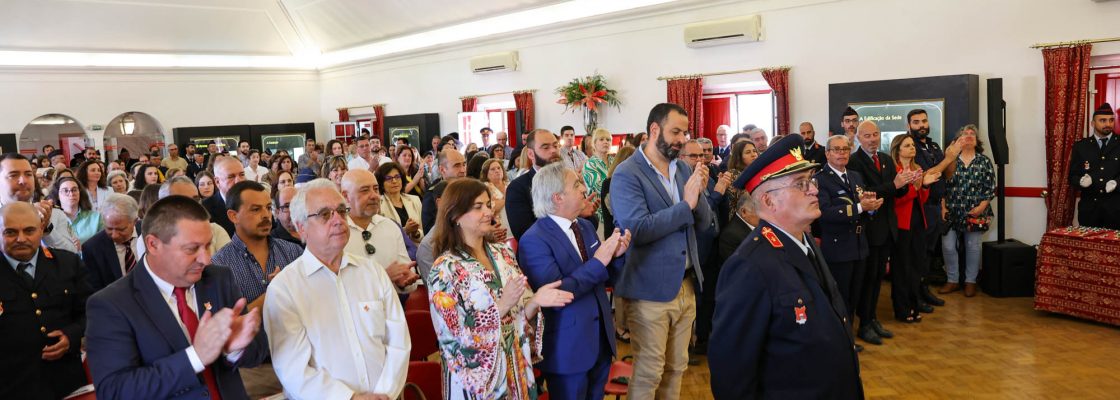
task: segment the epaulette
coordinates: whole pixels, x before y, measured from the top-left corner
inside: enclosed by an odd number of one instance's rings
[[[52,252],[47,247],[43,246],[41,249],[43,253],[44,256],[48,259],[53,259],[54,257]]]
[[[763,227],[760,234],[768,240],[772,247],[777,248],[781,248],[784,246],[778,237],[773,231],[773,230],[768,227]]]

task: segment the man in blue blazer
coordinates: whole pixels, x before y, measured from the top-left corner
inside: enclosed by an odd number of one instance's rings
[[[718,399],[863,399],[858,360],[845,306],[820,249],[806,231],[813,220],[821,217],[813,171],[820,166],[802,157],[801,148],[803,140],[800,135],[787,135],[758,157],[736,181],[735,186],[749,192],[761,221],[722,267],[718,287],[713,331],[710,340],[709,358],[712,394]]]
[[[704,280],[697,247],[697,231],[711,226],[712,212],[702,194],[708,182],[708,168],[693,170],[677,158],[685,142],[688,125],[688,115],[679,105],[664,103],[653,107],[647,120],[649,141],[631,157],[616,167],[610,189],[618,228],[632,231],[633,247],[627,258],[615,289],[617,294],[628,300],[626,314],[635,355],[634,373],[629,386],[630,398],[679,398],[681,379],[688,362],[688,347],[696,314],[696,296]]]
[[[613,321],[606,290],[607,283],[616,276],[624,255],[630,239],[629,232],[622,234],[616,230],[603,243],[598,240],[595,228],[590,222],[578,216],[586,205],[586,188],[580,176],[560,163],[554,163],[539,170],[533,179],[532,194],[538,219],[519,242],[519,263],[534,291],[552,282],[561,281],[560,289],[573,293],[574,299],[569,305],[560,308],[542,309],[545,319],[545,330],[543,338],[543,361],[536,365],[544,372],[551,399],[590,400],[603,398],[612,359],[616,353]]]
[[[538,170],[552,163],[561,161],[559,142],[556,136],[546,129],[535,129],[527,135],[525,146],[531,167],[528,171],[512,181],[507,188],[506,197],[506,206],[507,218],[513,237],[519,240],[536,220],[531,190],[533,179]]]
[[[266,355],[267,344],[258,332],[260,324],[259,309],[245,313],[245,301],[234,284],[230,270],[224,267],[210,265],[210,256],[207,250],[211,235],[208,215],[203,207],[192,199],[181,196],[170,196],[155,203],[146,215],[143,236],[147,251],[132,272],[94,295],[88,301],[87,349],[89,366],[99,397],[138,399],[205,398],[248,399],[237,368],[257,366]]]
[[[136,253],[136,234],[135,223],[138,213],[138,205],[131,196],[112,192],[100,209],[105,222],[105,229],[99,232],[82,244],[82,258],[88,270],[87,277],[94,292],[98,291],[127,274],[136,264],[140,255]]]
[[[864,262],[869,253],[868,241],[864,234],[865,225],[863,219],[867,212],[876,212],[885,200],[877,198],[873,192],[865,191],[865,183],[860,174],[846,167],[851,153],[851,144],[845,135],[834,135],[827,140],[824,155],[828,163],[815,177],[819,186],[818,194],[819,206],[822,215],[818,220],[821,241],[820,246],[848,311],[847,318],[852,319],[863,294],[862,285],[869,270]],[[869,320],[862,325],[871,332]],[[878,345],[883,342],[864,339],[870,343]]]

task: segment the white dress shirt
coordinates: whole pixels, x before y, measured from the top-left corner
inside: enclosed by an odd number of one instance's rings
[[[842,171],[834,167],[831,163],[827,163],[827,165],[843,182],[847,177],[848,173],[846,170]],[[863,212],[863,208],[861,203],[859,202],[858,193],[852,193],[857,198],[857,202],[855,204],[857,210],[856,214],[859,214]],[[850,178],[848,178],[848,182],[851,182]],[[854,190],[853,186],[850,190]]]
[[[578,254],[581,252],[580,248],[576,238],[575,234],[571,228],[573,221],[568,219],[551,214],[549,214],[548,217],[558,224],[561,229],[565,234],[571,243]],[[591,256],[589,253],[589,257]]]
[[[348,253],[372,259],[375,265],[385,269],[394,262],[408,263],[412,261],[409,257],[400,226],[391,220],[378,214],[373,216],[368,226],[364,228],[357,226],[352,219],[347,218],[350,236],[344,251]],[[415,283],[405,288],[396,288],[401,293],[409,293],[415,290],[419,283]],[[366,243],[372,244],[376,250],[375,254],[367,257]],[[372,233],[369,241],[363,240],[362,233],[364,229]]]
[[[254,167],[245,167],[244,171],[245,175],[245,180],[250,181],[256,182],[260,183],[265,177],[267,177],[270,171],[266,168],[262,166],[258,165]]]
[[[382,394],[394,399],[401,394],[405,381],[411,346],[407,325],[397,293],[384,270],[375,266],[370,258],[344,253],[338,273],[334,273],[306,249],[301,257],[283,269],[269,285],[264,306],[264,327],[268,335],[274,368],[288,398],[299,399],[350,399],[354,393],[367,392]]]
[[[189,344],[192,343],[185,351],[195,373],[200,373],[205,369],[205,365],[201,360],[193,346],[193,339],[186,327],[183,323],[178,310],[177,300],[174,294],[175,287],[170,283],[165,281],[156,275],[151,269],[145,257],[144,260],[144,267],[153,280],[175,319],[178,323]],[[197,299],[194,284],[186,289],[186,302],[188,307],[197,315]],[[238,351],[226,355],[227,361],[234,363],[239,359],[243,352]]]
[[[122,244],[114,242],[115,249],[118,259],[122,277],[127,275],[127,267],[125,261],[126,251],[125,253],[126,246]],[[134,258],[138,259],[142,254],[137,251],[137,246],[140,242],[138,239],[135,229],[133,229],[133,233],[131,239],[132,241],[129,247],[132,247]]]

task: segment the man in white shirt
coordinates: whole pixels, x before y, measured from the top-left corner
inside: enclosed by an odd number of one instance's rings
[[[363,135],[356,138],[356,154],[354,158],[349,161],[347,166],[349,170],[366,170],[372,172],[383,162],[390,162],[391,160],[385,157],[378,156],[373,153],[374,147],[380,148],[380,139],[376,138],[372,139],[368,136]],[[373,141],[377,141],[375,147]]]
[[[565,126],[561,128],[561,143],[560,155],[566,167],[582,175],[583,168],[588,158],[575,144],[575,129],[570,126]]]
[[[14,153],[8,153],[0,157],[0,182],[0,206],[14,202],[29,202],[33,199],[35,176],[30,163],[24,156]],[[69,220],[61,210],[52,211],[53,203],[49,200],[33,203],[44,223],[43,227],[44,235],[42,240],[46,246],[76,253],[80,252],[78,238],[70,226]]]
[[[415,264],[409,257],[404,241],[409,239],[405,238],[401,227],[391,220],[379,214],[381,201],[378,183],[374,175],[366,170],[350,170],[343,176],[341,184],[342,193],[350,205],[348,224],[350,235],[345,251],[356,256],[365,256],[373,259],[377,266],[384,268],[399,293],[408,293],[414,291],[420,276],[413,271]]]
[[[282,270],[269,285],[265,302],[265,325],[276,371],[288,398],[343,399],[395,399],[401,394],[405,381],[411,344],[403,311],[392,283],[382,268],[376,268],[371,259],[352,255],[344,251],[350,234],[347,224],[348,204],[330,180],[317,179],[301,187],[291,204],[292,219],[307,246],[302,256]]]

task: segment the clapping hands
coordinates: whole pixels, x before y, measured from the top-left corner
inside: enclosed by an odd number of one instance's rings
[[[598,260],[605,265],[610,263],[611,259],[621,256],[627,250],[631,240],[631,233],[627,229],[624,234],[616,227],[611,236],[604,240],[601,245],[594,254],[594,258]]]

